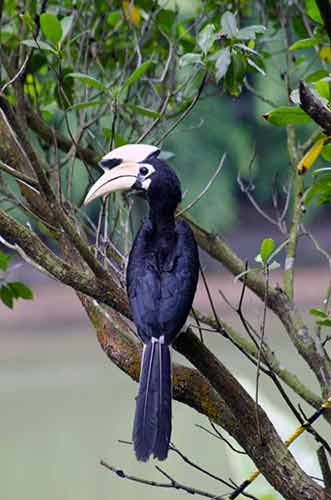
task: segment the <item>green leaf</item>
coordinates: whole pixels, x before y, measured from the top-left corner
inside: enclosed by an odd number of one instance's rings
[[[248,65],[255,69],[256,70],[261,74],[264,76],[266,76],[266,74],[262,68],[255,63],[252,59],[248,57],[247,60]]]
[[[318,203],[322,203],[328,200],[329,197],[331,197],[331,175],[325,175],[315,181],[313,185],[305,192],[304,197],[304,202],[307,206],[311,202],[313,198],[318,197]]]
[[[248,26],[239,30],[237,33],[236,38],[243,40],[248,40],[255,39],[257,34],[261,34],[265,32],[266,30],[265,26],[261,25],[251,25],[253,26]]]
[[[62,31],[61,42],[66,38],[69,33],[71,29],[74,17],[75,16],[65,16],[61,21],[61,27]]]
[[[161,114],[155,111],[139,106],[131,104],[128,104],[127,107],[136,113],[141,115],[144,116],[156,119],[159,118],[160,118]]]
[[[124,83],[120,91],[120,93],[122,92],[131,85],[141,78],[148,70],[152,64],[152,61],[146,61],[140,65],[128,78]]]
[[[0,270],[6,272],[8,269],[9,264],[12,257],[12,255],[8,255],[1,251],[0,252]]]
[[[32,300],[33,298],[33,293],[31,289],[28,286],[21,282],[10,282],[12,283],[8,283],[8,287],[10,287],[15,298],[22,298],[28,300]]]
[[[329,88],[330,84],[330,79],[331,78],[328,77],[324,78],[315,82],[314,85],[319,95],[320,96],[326,100],[326,105],[329,100],[330,96]]]
[[[48,51],[54,53],[52,54],[57,54],[56,50],[55,50],[47,43],[40,40],[34,40],[26,39],[21,42],[23,45],[40,50]]]
[[[209,50],[212,46],[214,42],[216,37],[215,32],[215,28],[213,24],[208,24],[202,29],[198,35],[197,40],[198,45],[206,56]]]
[[[0,288],[0,297],[3,303],[8,307],[12,309],[13,307],[13,301],[14,297],[12,292],[10,288],[8,286],[4,285]]]
[[[310,83],[312,83],[328,76],[329,76],[329,72],[325,70],[319,70],[312,73],[305,78],[305,82]]]
[[[250,47],[242,43],[237,43],[233,46],[241,49],[255,56],[258,56],[259,58],[260,54],[257,51]]]
[[[231,63],[231,55],[230,50],[227,46],[226,48],[222,49],[218,52],[218,56],[215,63],[216,73],[216,79],[218,83],[222,78],[223,78],[227,71]]]
[[[201,54],[195,53],[185,53],[179,60],[179,66],[182,67],[183,67],[191,65],[202,64],[202,59]]]
[[[107,18],[107,23],[111,26],[113,27],[114,26],[121,20],[121,15],[120,11],[114,11],[110,13]]]
[[[247,61],[245,57],[241,51],[237,51],[233,49],[231,53],[231,63],[227,72],[225,76],[225,83],[226,87],[231,94],[235,96],[239,96],[241,92],[243,80],[245,76],[247,69]]]
[[[316,322],[321,326],[324,326],[331,327],[331,318],[329,318],[322,320]]]
[[[326,318],[327,316],[327,314],[323,311],[319,309],[314,308],[310,308],[309,311],[310,314],[319,317]]]
[[[273,110],[270,112],[263,115],[263,118],[273,125],[282,126],[292,124],[303,124],[310,123],[311,119],[300,107],[290,106],[283,106]]]
[[[67,78],[71,78],[76,79],[80,81],[86,85],[89,86],[93,87],[103,92],[108,93],[108,88],[101,82],[95,78],[89,75],[82,73],[72,72],[74,73],[69,73],[64,77]]]
[[[84,109],[90,107],[102,105],[105,101],[101,99],[98,99],[94,100],[77,103],[67,108],[67,111],[71,111],[79,109]]]
[[[290,51],[294,51],[296,50],[309,48],[313,47],[319,43],[319,40],[315,37],[311,37],[313,38],[307,38],[299,40],[292,44],[289,48]]]
[[[260,248],[260,252],[261,258],[263,263],[266,264],[269,256],[272,254],[275,244],[274,240],[271,238],[265,238],[261,243]]]
[[[233,38],[237,36],[238,30],[235,16],[232,12],[226,11],[223,15],[221,19],[221,25],[222,33],[230,38]]]
[[[305,6],[306,12],[311,19],[312,19],[318,23],[323,24],[323,21],[321,17],[320,12],[315,0],[305,0]]]
[[[46,39],[53,43],[55,46],[59,43],[62,37],[62,28],[60,22],[55,15],[48,12],[41,14],[40,19],[40,23],[41,29]]]
[[[161,9],[157,15],[156,18],[156,23],[158,27],[160,27],[164,30],[170,34],[172,32],[174,24],[176,24],[176,19],[177,13],[170,9]]]
[[[324,167],[322,168],[316,169],[312,174],[313,178],[314,177],[320,174],[321,173],[331,173],[331,167]]]

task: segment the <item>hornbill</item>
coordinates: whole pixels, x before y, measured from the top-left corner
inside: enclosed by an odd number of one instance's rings
[[[171,402],[172,396],[170,347],[183,326],[190,311],[197,285],[199,269],[199,261],[197,245],[189,225],[184,220],[175,220],[175,211],[181,200],[181,188],[179,179],[173,169],[158,157],[160,150],[153,146],[142,144],[132,144],[117,148],[102,158],[100,163],[105,172],[90,189],[85,200],[86,204],[97,198],[118,190],[145,193],[149,206],[149,215],[143,222],[134,240],[129,257],[127,271],[127,289],[130,306],[138,334],[143,343],[139,390],[137,398],[133,432],[133,440],[135,453],[138,460],[147,461],[151,455],[160,460],[167,458],[171,433]]]

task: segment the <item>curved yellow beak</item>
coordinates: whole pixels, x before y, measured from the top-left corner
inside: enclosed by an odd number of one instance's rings
[[[84,205],[86,205],[97,198],[104,196],[116,191],[129,191],[134,185],[136,183],[139,172],[139,165],[134,162],[126,162],[104,173],[91,187],[84,201]]]

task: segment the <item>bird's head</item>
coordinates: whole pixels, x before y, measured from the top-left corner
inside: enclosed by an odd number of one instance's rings
[[[158,158],[160,151],[157,147],[144,144],[129,144],[115,149],[103,157],[99,163],[104,170],[104,174],[92,185],[84,201],[85,205],[97,198],[104,196],[116,191],[138,191],[146,194],[149,201],[154,204],[160,202],[173,204],[175,209],[177,205],[181,200],[181,192],[179,179],[173,169],[163,161]]]

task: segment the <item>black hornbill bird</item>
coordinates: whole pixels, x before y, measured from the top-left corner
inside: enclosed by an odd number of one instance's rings
[[[181,200],[181,189],[179,180],[173,169],[158,157],[160,151],[156,147],[142,144],[133,144],[117,148],[105,156],[100,163],[105,172],[92,187],[86,196],[85,203],[115,191],[138,191],[146,194],[149,205],[149,215],[143,222],[135,238],[129,257],[127,272],[127,290],[132,314],[139,336],[144,343],[141,366],[139,390],[137,398],[133,432],[133,440],[135,453],[138,460],[147,461],[151,455],[160,460],[167,458],[171,433],[171,402],[172,398],[170,346],[183,326],[190,311],[197,285],[199,269],[199,261],[197,245],[190,227],[184,220],[175,220],[175,211]]]

